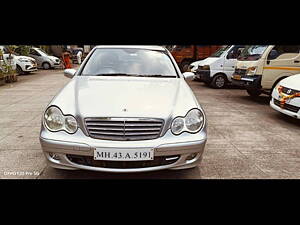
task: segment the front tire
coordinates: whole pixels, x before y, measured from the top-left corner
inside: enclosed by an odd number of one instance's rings
[[[16,71],[18,75],[23,75],[24,73],[24,72],[20,66],[18,65],[17,64]]]
[[[214,76],[212,82],[211,81],[210,86],[217,89],[221,89],[225,87],[227,82],[227,78],[222,74],[218,74]]]
[[[262,93],[262,91],[257,89],[247,89],[247,92],[250,96],[256,98],[254,97],[259,97]]]
[[[42,65],[43,69],[46,70],[50,69],[51,67],[51,66],[48,62],[44,62]]]
[[[186,60],[182,62],[180,66],[181,71],[183,72],[187,72],[189,68],[189,66],[191,63],[191,61]]]

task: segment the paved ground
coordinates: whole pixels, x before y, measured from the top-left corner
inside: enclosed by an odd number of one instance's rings
[[[202,164],[198,168],[180,171],[163,171],[147,173],[129,174],[112,174],[83,171],[66,171],[53,169],[47,166],[41,150],[38,138],[42,113],[46,105],[52,98],[70,79],[65,78],[60,70],[51,71],[40,71],[32,75],[19,76],[19,82],[0,87],[0,178],[95,178],[144,178],[148,179],[157,178],[189,179],[214,178],[300,178],[300,121],[280,114],[272,110],[269,106],[267,97],[262,97],[253,101],[243,90],[232,88],[217,90],[206,87],[203,83],[192,81],[190,85],[206,112],[209,125],[209,137]]]

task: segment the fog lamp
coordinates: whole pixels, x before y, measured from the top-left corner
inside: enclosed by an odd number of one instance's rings
[[[187,160],[191,160],[195,158],[196,158],[197,154],[198,153],[193,153],[189,155],[186,159]]]

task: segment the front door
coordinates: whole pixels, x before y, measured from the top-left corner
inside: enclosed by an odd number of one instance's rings
[[[276,81],[282,77],[284,77],[300,73],[300,45],[275,45],[271,51],[270,51],[264,64],[263,71],[262,82],[261,82],[263,89],[271,89],[275,85]]]
[[[226,56],[225,56],[223,68],[224,70],[224,72],[227,76],[229,81],[230,79],[231,81],[231,76],[233,75],[237,61],[237,59],[240,54],[244,48],[244,46],[240,45],[234,45],[228,52]]]

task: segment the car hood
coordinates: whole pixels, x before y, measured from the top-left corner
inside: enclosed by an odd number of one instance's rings
[[[48,56],[49,59],[50,57],[50,59],[55,61],[60,59],[54,56]]]
[[[15,58],[18,59],[24,58],[25,59],[35,61],[35,59],[31,57],[25,56],[17,56],[16,54]]]
[[[299,90],[300,92],[300,74],[296,74],[298,75],[293,75],[280,81],[280,85],[284,86],[284,87],[296,90]]]
[[[127,77],[99,77],[75,76],[69,83],[56,97],[51,104],[56,105],[61,108],[64,114],[72,114],[82,118],[91,117],[136,117],[159,118],[167,119],[170,115],[183,116],[191,109],[200,107],[191,90],[183,78],[149,78]]]
[[[203,60],[197,61],[191,64],[191,65],[196,66],[200,66],[209,65],[215,62],[220,58],[217,57],[209,57]]]

